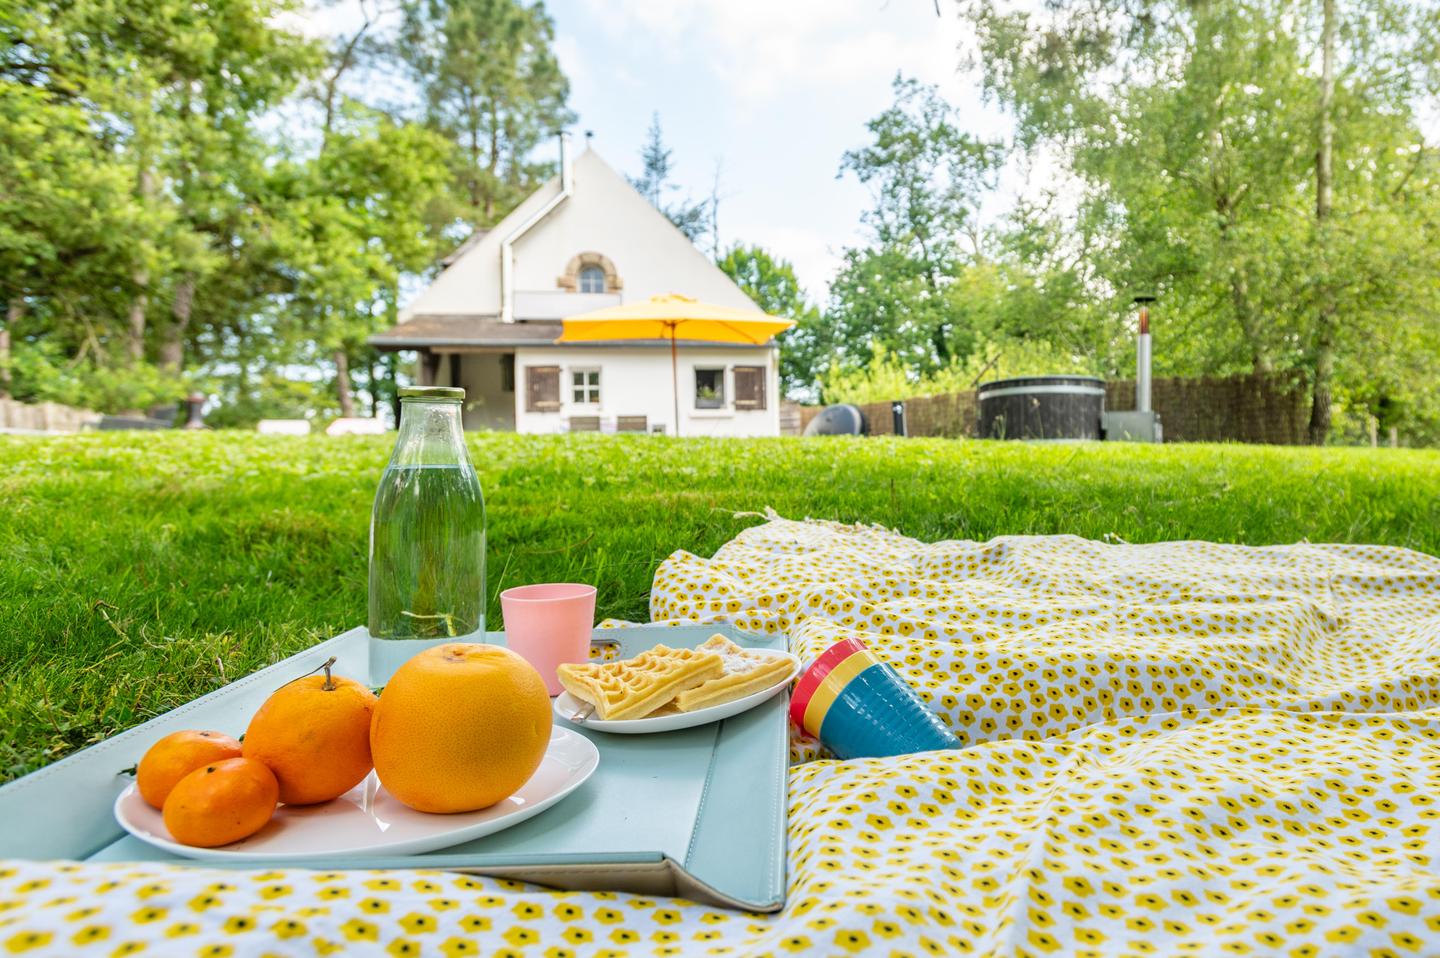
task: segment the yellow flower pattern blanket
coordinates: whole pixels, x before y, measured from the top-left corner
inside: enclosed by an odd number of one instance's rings
[[[553,892],[507,882],[429,872],[237,872],[153,865],[0,862],[0,954],[157,955],[718,955],[1440,955],[1440,560],[1402,549],[1372,546],[1241,547],[1189,542],[1138,546],[1049,536],[924,544],[883,529],[770,518],[705,558],[678,551],[656,570],[651,617],[687,621],[728,620],[750,630],[789,633],[792,648],[808,661],[837,639],[856,635],[909,679],[968,747],[963,750],[836,763],[801,739],[790,779],[789,901],[781,914],[760,917],[629,895]]]

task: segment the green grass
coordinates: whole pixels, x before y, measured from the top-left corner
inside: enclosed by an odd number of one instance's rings
[[[770,506],[787,516],[878,522],[923,539],[1057,532],[1138,542],[1188,538],[1261,544],[1297,541],[1374,541],[1440,553],[1440,452],[1218,446],[1032,445],[934,440],[670,440],[652,437],[478,435],[470,442],[489,505],[491,603],[501,588],[528,582],[579,579],[599,586],[599,615],[644,620],[652,570],[673,549],[708,554],[757,518],[733,515]],[[365,620],[367,524],[372,495],[393,438],[262,437],[246,433],[131,433],[37,439],[0,437],[0,780],[23,774]]]

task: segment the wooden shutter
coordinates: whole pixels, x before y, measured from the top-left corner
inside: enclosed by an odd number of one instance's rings
[[[530,412],[548,412],[557,411],[560,407],[560,368],[556,366],[526,366],[526,410]]]
[[[767,368],[763,366],[737,366],[733,368],[734,388],[734,407],[738,410],[764,410],[766,406],[766,392],[765,388]]]

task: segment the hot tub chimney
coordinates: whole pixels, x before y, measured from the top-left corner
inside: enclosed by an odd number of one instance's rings
[[[1155,297],[1151,295],[1140,295],[1133,298],[1139,309],[1137,348],[1136,397],[1136,410],[1142,412],[1150,412],[1152,408],[1151,383],[1151,364],[1152,360],[1149,321],[1149,304],[1155,301]]]

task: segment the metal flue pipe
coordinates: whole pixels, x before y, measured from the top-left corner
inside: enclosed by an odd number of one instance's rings
[[[1141,412],[1150,412],[1152,408],[1152,382],[1151,367],[1152,363],[1151,340],[1149,325],[1149,304],[1155,301],[1155,296],[1135,296],[1134,301],[1139,307],[1137,344],[1136,399],[1136,409]]]

